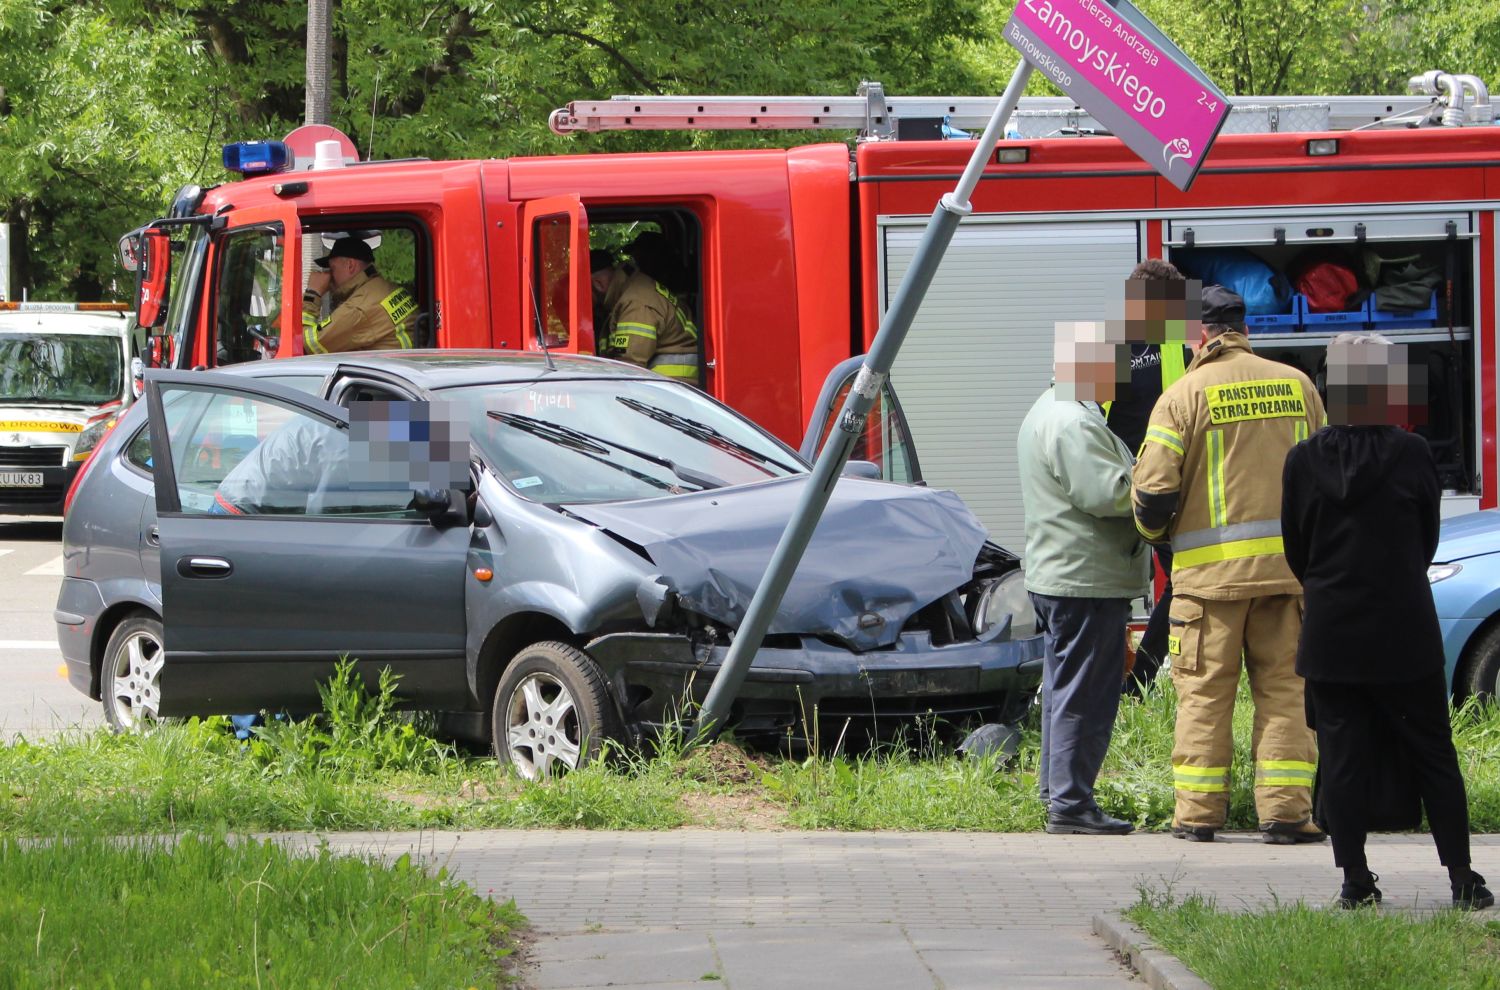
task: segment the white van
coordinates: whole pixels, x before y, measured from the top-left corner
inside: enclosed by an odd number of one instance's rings
[[[132,359],[139,356],[133,314],[114,304],[34,303],[0,303],[0,515],[62,515],[67,491],[79,467],[112,420],[134,398]]]

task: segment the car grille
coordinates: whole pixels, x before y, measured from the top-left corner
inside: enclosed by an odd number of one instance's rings
[[[35,467],[55,467],[64,465],[68,448],[64,446],[47,446],[13,447],[0,446],[0,468]]]

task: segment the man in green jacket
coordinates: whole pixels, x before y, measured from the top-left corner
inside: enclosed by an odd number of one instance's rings
[[[1100,403],[1113,399],[1115,384],[1128,374],[1124,347],[1109,339],[1106,323],[1058,323],[1053,386],[1038,399],[1019,428],[1018,454],[1026,533],[1026,585],[1041,621],[1045,644],[1039,793],[1048,810],[1047,832],[1057,834],[1126,834],[1132,824],[1106,815],[1094,800],[1094,783],[1108,748],[1125,671],[1126,626],[1131,600],[1144,592],[1148,579],[1148,551],[1135,532],[1131,500],[1132,453],[1108,428]]]

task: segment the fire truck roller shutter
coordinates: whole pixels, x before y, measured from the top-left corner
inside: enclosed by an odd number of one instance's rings
[[[1000,223],[996,217],[974,216],[960,225],[897,359],[891,377],[921,455],[924,478],[930,486],[955,488],[990,531],[990,538],[1018,553],[1024,549],[1024,526],[1016,454],[1017,431],[1027,411],[1051,380],[1054,325],[1059,320],[1104,320],[1119,303],[1125,279],[1139,259],[1136,221]],[[882,310],[890,304],[920,240],[926,217],[882,217],[879,243],[884,254],[880,300]]]

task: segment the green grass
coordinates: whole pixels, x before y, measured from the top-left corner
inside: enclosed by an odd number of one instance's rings
[[[189,835],[173,845],[147,840],[120,842],[83,838],[22,843],[7,837],[0,844],[0,986],[17,989],[86,987],[102,990],[224,986],[241,988],[358,987],[362,990],[491,987],[507,979],[502,968],[523,920],[513,904],[495,905],[440,874],[434,877],[404,856],[389,868],[326,852],[299,856],[272,845]]]
[[[1316,909],[1300,904],[1240,913],[1218,911],[1212,902],[1193,895],[1179,904],[1167,893],[1143,891],[1141,901],[1126,912],[1128,918],[1217,990],[1426,990],[1492,990],[1500,987],[1500,923],[1450,910],[1418,918],[1373,910],[1348,911]]]
[[[667,737],[649,755],[624,755],[545,783],[523,783],[493,760],[463,754],[427,735],[421,724],[394,711],[394,684],[370,696],[347,671],[325,693],[325,717],[293,723],[273,721],[247,743],[236,741],[221,718],[165,725],[142,737],[80,732],[45,744],[21,742],[0,748],[0,831],[27,834],[126,834],[221,827],[239,830],[554,828],[666,829],[688,824],[722,827],[1017,831],[1040,830],[1045,818],[1036,797],[1037,731],[1028,727],[1014,766],[963,759],[925,734],[871,754],[822,756],[802,760],[746,755],[725,744],[683,755],[680,734]],[[1097,794],[1104,809],[1149,829],[1169,825],[1173,806],[1170,766],[1175,695],[1164,680],[1141,701],[1123,701]],[[1469,704],[1454,713],[1455,736],[1468,785],[1473,831],[1500,832],[1500,706]],[[1249,752],[1251,710],[1244,696],[1235,711],[1236,762],[1229,827],[1255,827]]]

